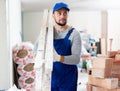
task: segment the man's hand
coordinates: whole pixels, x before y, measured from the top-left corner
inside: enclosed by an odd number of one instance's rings
[[[60,62],[64,62],[64,56],[59,56],[58,61]]]
[[[53,56],[54,54],[54,60],[60,62],[64,62],[64,56],[62,56],[58,54],[57,53],[54,49],[53,53],[54,52]]]

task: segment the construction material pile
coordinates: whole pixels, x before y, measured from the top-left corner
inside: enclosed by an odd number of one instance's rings
[[[35,78],[34,64],[33,53],[33,46],[32,44],[28,42],[23,42],[25,43],[17,44],[13,49],[13,59],[14,63],[18,64],[16,71],[18,72],[19,76],[18,83],[20,88],[27,89],[25,90],[30,91],[34,89],[35,87],[35,80],[34,82]]]
[[[110,51],[106,57],[98,57],[91,59],[93,60],[92,63],[92,68],[88,71],[89,77],[88,75],[89,79],[88,77],[87,91],[120,91],[119,83],[120,79],[120,61],[118,60],[119,58],[117,57],[117,62],[115,58],[117,54],[118,57],[118,52],[116,52]]]

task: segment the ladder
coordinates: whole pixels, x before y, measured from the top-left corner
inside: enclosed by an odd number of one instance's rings
[[[35,91],[50,91],[51,87],[51,75],[53,64],[53,26],[52,11],[50,11],[46,9],[45,8],[43,15],[43,22],[41,28],[39,37],[38,42],[37,54],[35,60],[35,64],[34,68],[36,73],[35,86]]]

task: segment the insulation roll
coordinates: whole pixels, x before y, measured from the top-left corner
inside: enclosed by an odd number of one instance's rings
[[[31,58],[32,59],[28,58],[15,58],[13,59],[15,63],[21,65],[25,65],[29,63],[32,63],[34,60]]]
[[[19,87],[27,90],[27,91],[31,91],[31,90],[35,89],[35,79],[32,77],[26,78],[21,76],[18,80],[19,86]]]
[[[34,59],[33,58],[33,45],[31,43],[25,42],[26,43],[22,43],[18,45],[16,45],[13,49],[13,59],[16,64],[24,64],[24,65],[31,62],[28,62]]]
[[[18,65],[17,70],[19,74],[20,75],[26,77],[31,77],[29,76],[35,77],[34,64],[35,63],[29,63],[26,65]]]

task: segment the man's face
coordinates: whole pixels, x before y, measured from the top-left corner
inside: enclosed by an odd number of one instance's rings
[[[65,26],[67,22],[68,12],[66,9],[62,8],[58,10],[53,13],[53,17],[56,23],[61,26]]]

